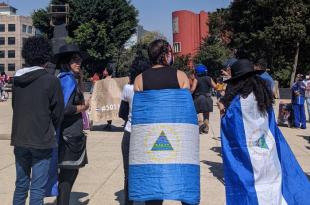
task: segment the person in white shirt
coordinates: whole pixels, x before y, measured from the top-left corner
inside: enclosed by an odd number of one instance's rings
[[[309,118],[308,119],[310,122],[310,73],[307,74],[309,75],[307,75],[305,80],[304,81],[305,86],[306,88],[305,95],[306,105],[307,103],[308,116]]]
[[[128,117],[126,116],[122,118],[127,120],[125,125],[123,138],[122,141],[122,154],[123,158],[124,176],[124,181],[125,205],[133,205],[133,201],[130,201],[128,195],[128,177],[129,155],[129,146],[130,142],[131,126],[132,109],[132,105],[134,94],[134,82],[136,77],[147,69],[151,67],[147,59],[139,57],[136,57],[133,62],[131,67],[130,74],[130,83],[124,86],[121,99],[122,99],[122,104],[127,103],[128,103],[127,107],[128,111],[121,111],[119,112],[124,113],[129,112]],[[120,109],[124,108],[122,105]]]

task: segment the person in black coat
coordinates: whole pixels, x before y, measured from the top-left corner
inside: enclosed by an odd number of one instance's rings
[[[43,199],[45,195],[45,187],[48,182],[48,177],[49,167],[52,160],[52,150],[58,146],[55,132],[60,126],[63,114],[64,106],[62,91],[59,80],[54,76],[48,73],[44,66],[50,59],[51,55],[51,46],[48,40],[42,37],[31,37],[26,40],[22,50],[22,55],[28,67],[18,70],[14,76],[12,93],[13,120],[12,125],[11,144],[14,148],[14,152],[16,164],[16,179],[14,196],[13,201],[13,205],[21,204],[25,204],[30,186],[30,204],[43,205]]]

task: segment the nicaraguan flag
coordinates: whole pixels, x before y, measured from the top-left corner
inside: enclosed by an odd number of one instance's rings
[[[45,196],[48,197],[54,196],[58,196],[58,148],[54,148],[53,151],[49,169],[48,179],[47,183],[45,187]],[[70,72],[61,72],[58,76],[58,77],[60,81],[64,98],[64,102],[65,106],[66,106],[69,100],[69,99],[73,92],[76,88],[77,84],[75,79],[72,73]],[[57,143],[62,134],[60,130],[61,129],[58,129],[55,137],[57,138]]]
[[[241,98],[238,96],[233,100],[222,119],[221,128],[221,132],[223,156],[227,205],[310,205],[310,184],[308,180],[294,156],[283,135],[277,126],[272,108],[264,116],[259,112],[254,95],[250,94],[246,99]]]
[[[198,204],[200,200],[200,182],[199,149],[199,132],[196,112],[193,104],[192,97],[189,91],[185,89],[168,89],[164,90],[154,90],[139,92],[135,93],[133,102],[132,125],[132,130],[130,144],[129,171],[129,196],[131,200],[137,201],[160,200],[173,200],[182,201],[191,204]]]

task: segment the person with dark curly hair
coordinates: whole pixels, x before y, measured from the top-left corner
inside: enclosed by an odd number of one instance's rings
[[[48,179],[48,172],[52,157],[52,149],[57,147],[57,141],[55,136],[55,132],[60,126],[62,120],[64,105],[62,92],[59,80],[48,72],[44,67],[46,63],[50,60],[51,54],[51,46],[48,40],[42,37],[30,37],[25,42],[22,49],[22,56],[29,67],[24,68],[17,71],[14,77],[13,84],[13,94],[12,98],[13,116],[11,143],[14,148],[14,152],[16,164],[16,179],[14,196],[13,201],[13,205],[18,205],[25,204],[29,189],[30,187],[30,205],[43,205],[43,199],[45,195],[45,189]]]
[[[144,72],[145,71],[150,68],[150,65],[147,59],[138,57],[136,57],[133,61],[130,71],[130,83],[124,86],[121,98],[122,100],[121,105],[127,105],[126,108],[128,115],[123,117],[123,118],[126,122],[124,130],[124,134],[123,136],[121,148],[122,148],[123,163],[124,173],[124,181],[125,205],[133,205],[133,201],[129,200],[128,189],[128,176],[129,156],[129,152],[130,136],[131,132],[132,112],[132,106],[134,94],[134,82],[137,76]],[[121,106],[120,110],[122,108],[125,106]]]
[[[310,184],[294,155],[277,125],[273,109],[274,98],[268,82],[260,76],[263,70],[254,70],[254,64],[246,59],[240,59],[231,66],[231,78],[227,81],[227,88],[226,93],[219,104],[220,109],[222,113],[221,124],[221,135],[224,175],[225,179],[226,197],[226,205],[240,204],[272,204],[276,205],[289,204],[306,204],[309,200],[310,188]]]

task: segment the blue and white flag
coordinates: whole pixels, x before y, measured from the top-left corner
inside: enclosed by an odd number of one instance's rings
[[[45,189],[45,195],[46,197],[57,196],[58,194],[58,148],[54,148],[53,150],[52,157],[50,164],[48,179]],[[70,72],[61,72],[58,76],[58,77],[60,81],[64,98],[64,105],[66,106],[68,102],[70,97],[75,89],[76,89],[77,83],[72,73]],[[58,142],[60,137],[61,137],[61,133],[60,129],[58,129],[55,137],[57,138],[57,142]]]
[[[272,108],[264,115],[259,112],[254,94],[250,94],[246,99],[241,98],[238,96],[232,101],[223,118],[221,124],[221,131],[222,145],[227,205],[310,205],[310,185],[309,181],[303,172],[295,157],[281,132],[277,126]]]
[[[154,90],[139,92],[135,93],[133,102],[132,125],[132,129],[130,143],[129,170],[129,196],[131,200],[137,201],[160,200],[173,200],[182,201],[191,204],[198,204],[200,200],[200,186],[199,133],[197,117],[190,92],[184,89],[167,89],[165,90]]]

